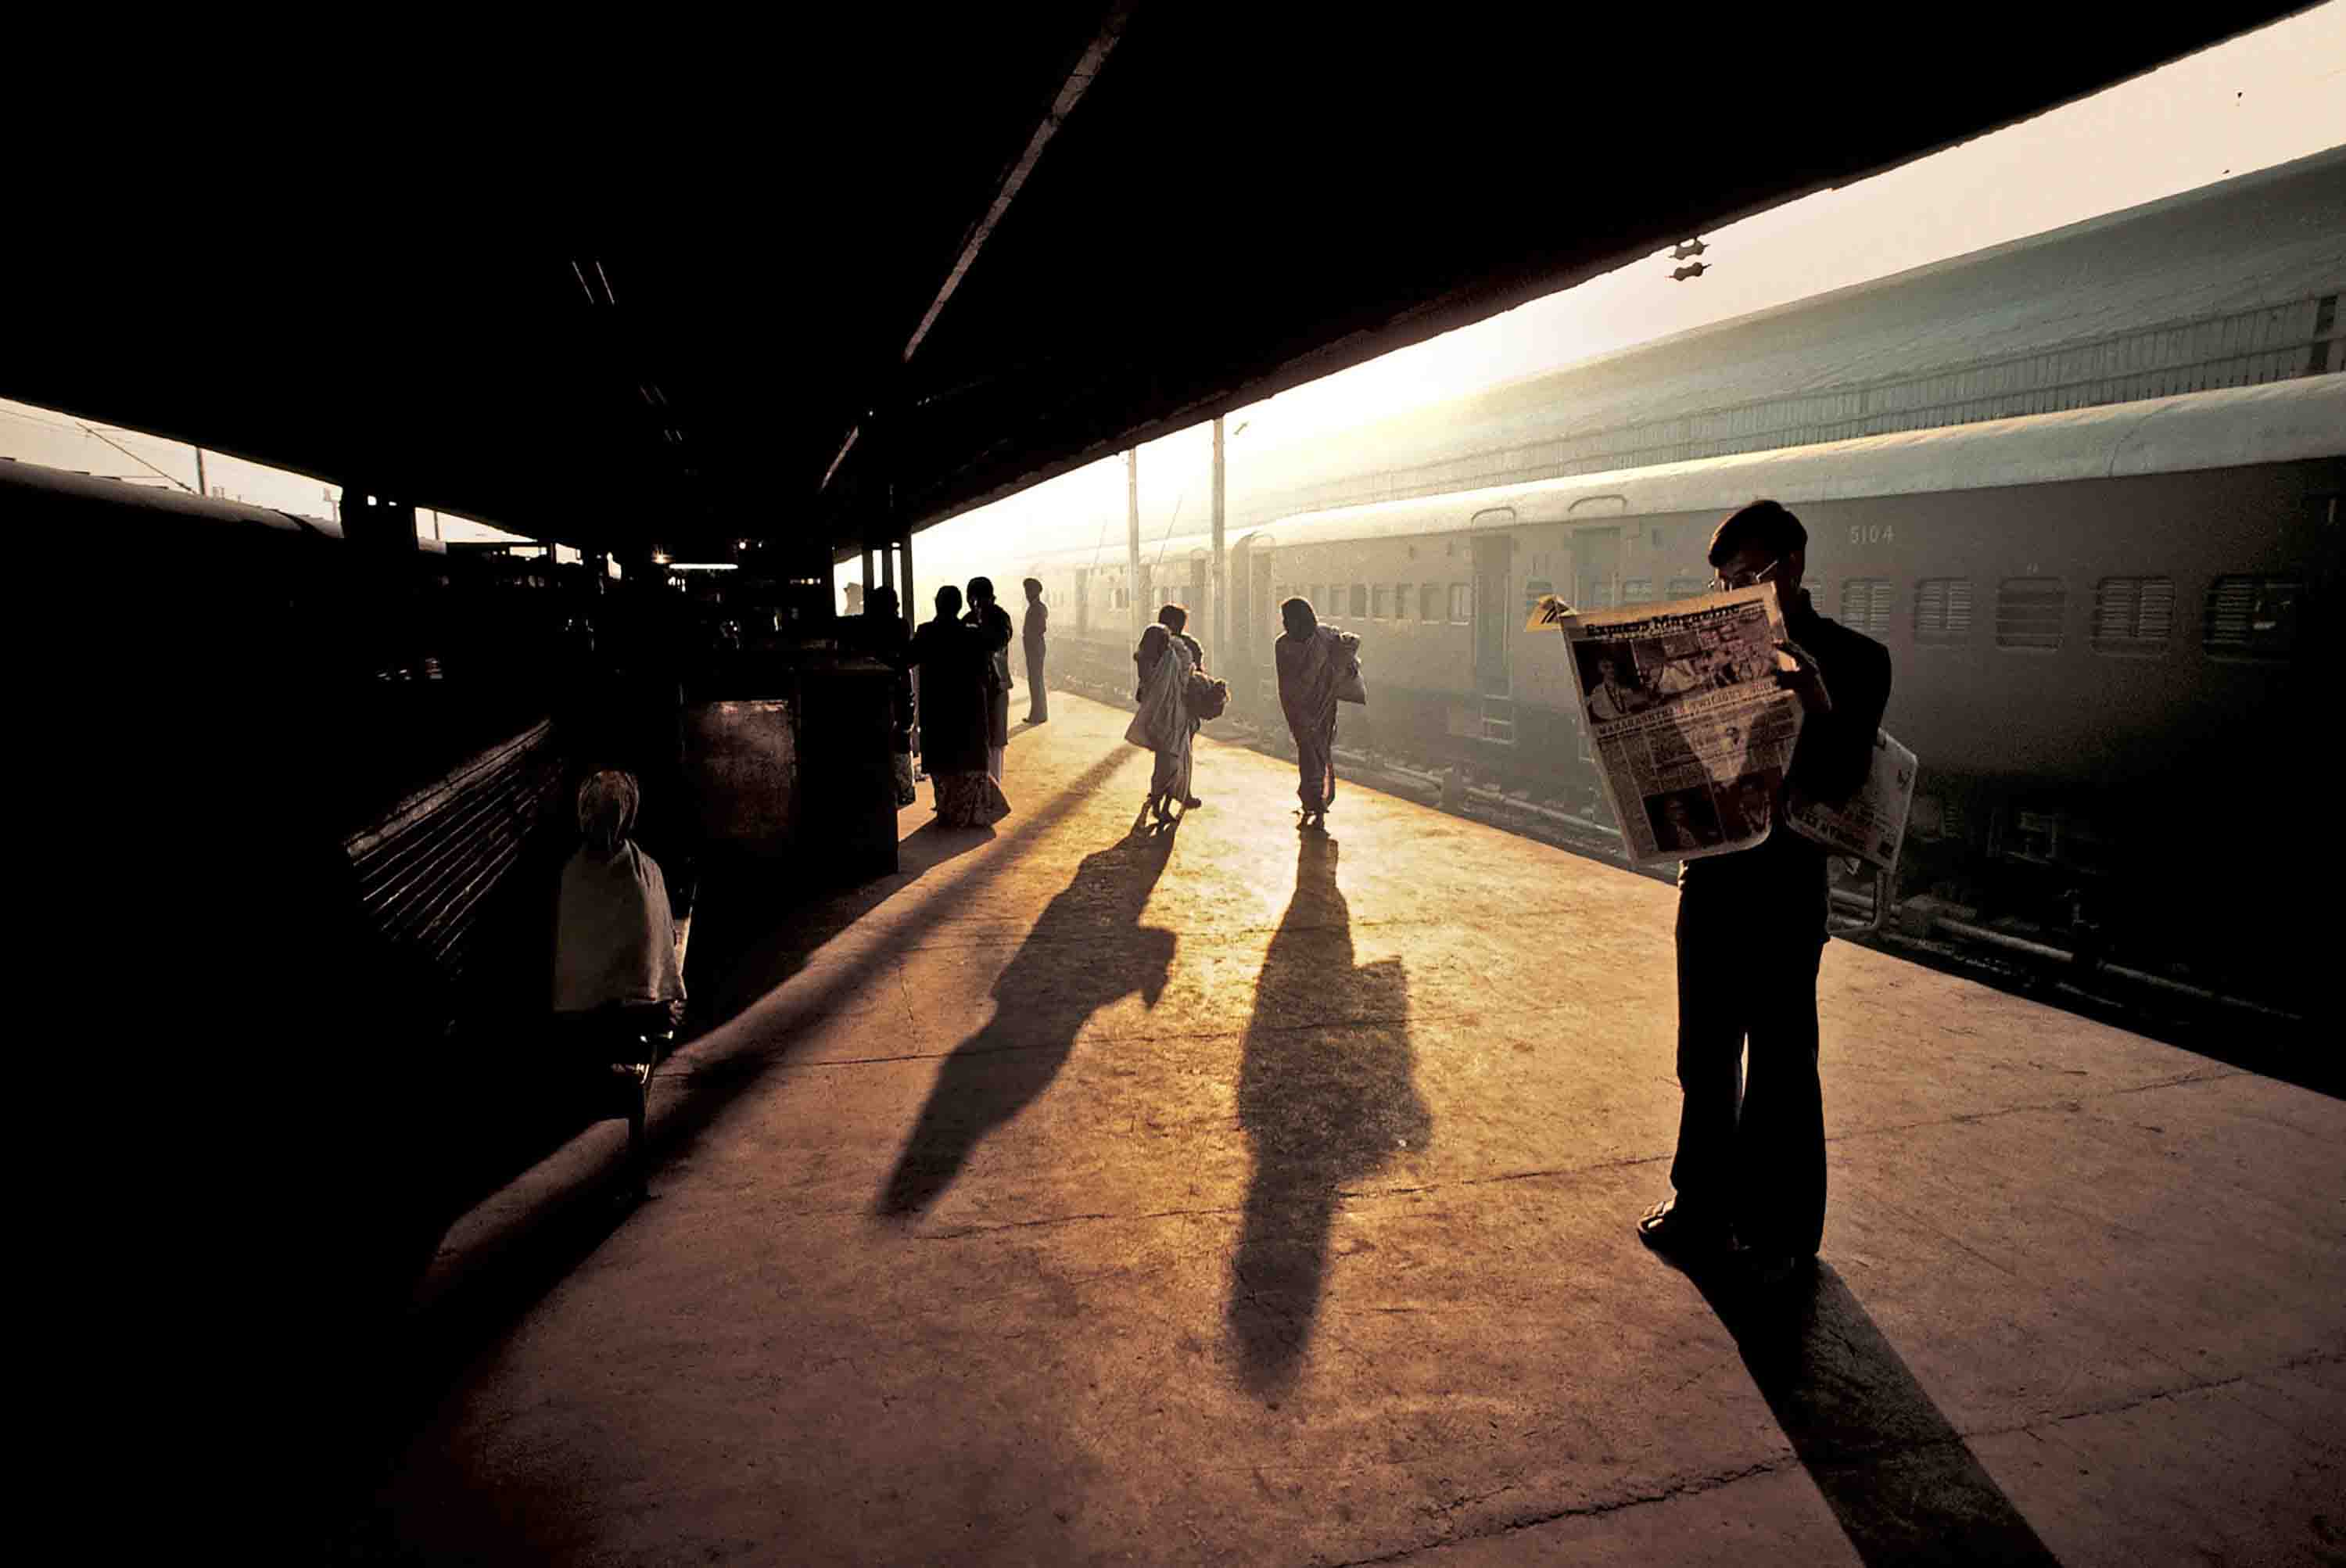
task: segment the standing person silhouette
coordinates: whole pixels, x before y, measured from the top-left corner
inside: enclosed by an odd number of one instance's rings
[[[1722,1251],[1738,1245],[1761,1284],[1779,1285],[1817,1254],[1827,1206],[1816,985],[1828,917],[1827,850],[1781,826],[1780,801],[1770,812],[1778,826],[1758,846],[1682,863],[1676,936],[1678,1017],[1677,1071],[1682,1092],[1681,1119],[1670,1179],[1675,1194],[1648,1208],[1637,1227],[1649,1247],[1687,1256]],[[1708,551],[1721,590],[1776,583],[1788,640],[1778,647],[1796,666],[1777,677],[1799,700],[1804,714],[1785,787],[1825,802],[1843,802],[1864,780],[1891,687],[1890,656],[1881,645],[1818,614],[1801,583],[1807,534],[1796,516],[1776,502],[1759,500],[1723,520]]]
[[[1285,631],[1274,645],[1280,701],[1298,752],[1301,830],[1323,829],[1336,792],[1331,753],[1337,728],[1337,694],[1357,655],[1359,636],[1319,625],[1310,600],[1294,596],[1280,606]]]
[[[1027,601],[1020,634],[1028,674],[1030,705],[1027,724],[1043,724],[1048,719],[1046,681],[1046,650],[1048,611],[1043,600],[1043,584],[1031,576],[1021,584]]]
[[[988,826],[1008,813],[1009,806],[997,782],[988,775],[986,738],[988,681],[984,653],[975,630],[962,622],[963,601],[960,589],[946,584],[935,593],[936,616],[917,629],[908,649],[910,660],[920,671],[918,704],[923,765],[933,781],[941,825],[951,828]]]
[[[1146,628],[1134,655],[1138,678],[1135,697],[1137,709],[1125,737],[1129,742],[1148,748],[1155,755],[1148,799],[1143,809],[1163,824],[1175,820],[1173,807],[1187,809],[1198,803],[1190,794],[1193,724],[1184,701],[1188,678],[1197,667],[1193,641],[1178,632],[1177,606],[1167,606],[1157,621]]]
[[[988,577],[977,576],[968,582],[969,611],[965,621],[974,629],[983,652],[988,689],[986,707],[986,774],[996,784],[1001,784],[1008,734],[1007,707],[1011,678],[1006,649],[1012,638],[1012,624],[1006,611],[996,603],[994,585]]]
[[[1206,672],[1207,663],[1201,644],[1185,630],[1189,616],[1186,606],[1168,604],[1160,608],[1158,621],[1187,651],[1190,657],[1192,676],[1201,676]],[[1185,677],[1182,687],[1183,706],[1190,738],[1190,755],[1182,787],[1181,802],[1185,810],[1199,808],[1203,801],[1193,794],[1194,741],[1204,721],[1189,711],[1188,701],[1195,683],[1190,677]]]

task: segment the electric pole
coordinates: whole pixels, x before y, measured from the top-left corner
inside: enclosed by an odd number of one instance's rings
[[[1137,447],[1127,451],[1128,483],[1127,487],[1127,532],[1128,552],[1127,579],[1131,614],[1131,634],[1137,642],[1145,623],[1140,584],[1139,547],[1140,522],[1137,479]]]
[[[1226,658],[1229,648],[1229,586],[1225,544],[1226,511],[1226,478],[1224,420],[1217,415],[1212,423],[1211,522],[1213,562],[1214,647],[1217,659]]]

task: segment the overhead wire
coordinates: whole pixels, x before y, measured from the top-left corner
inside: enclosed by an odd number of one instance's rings
[[[93,426],[79,421],[72,422],[86,433],[101,442],[192,494],[198,494],[194,487],[128,448],[116,442]]]

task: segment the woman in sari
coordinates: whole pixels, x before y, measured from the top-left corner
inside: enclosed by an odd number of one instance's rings
[[[1127,732],[1127,740],[1155,752],[1149,797],[1144,808],[1161,822],[1175,821],[1172,807],[1190,805],[1192,725],[1183,699],[1188,676],[1197,667],[1187,640],[1161,620],[1147,628],[1134,657],[1140,680],[1136,695],[1139,708]]]
[[[1280,704],[1298,750],[1302,829],[1321,828],[1336,791],[1331,754],[1336,735],[1338,691],[1354,667],[1360,644],[1359,636],[1320,626],[1310,601],[1297,596],[1280,606],[1285,631],[1274,645]]]
[[[961,622],[962,594],[949,584],[936,592],[937,616],[919,628],[910,643],[911,660],[920,672],[919,706],[923,765],[934,784],[937,813],[944,827],[985,827],[1005,816],[1010,808],[999,787],[987,774],[987,659],[975,631]]]
[[[969,614],[964,618],[976,638],[984,658],[987,682],[987,774],[998,784],[1002,779],[1008,735],[1008,698],[1012,682],[1006,652],[1013,632],[1008,614],[997,605],[991,578],[977,575],[968,583]]]

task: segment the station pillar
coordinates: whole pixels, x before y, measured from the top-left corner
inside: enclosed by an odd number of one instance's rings
[[[1228,608],[1229,589],[1226,545],[1226,472],[1224,420],[1219,415],[1212,421],[1211,522],[1213,623],[1215,658],[1224,658],[1229,647],[1230,627]]]

